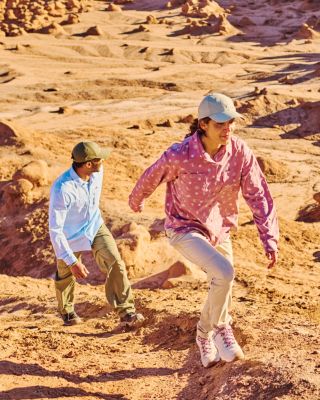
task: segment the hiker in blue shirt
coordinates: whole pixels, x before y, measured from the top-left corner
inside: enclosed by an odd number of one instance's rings
[[[89,272],[81,260],[81,252],[91,250],[100,269],[106,276],[105,288],[107,300],[119,314],[121,323],[130,326],[136,326],[144,320],[142,314],[136,313],[132,291],[125,265],[120,255],[115,241],[111,233],[104,223],[99,206],[100,196],[102,188],[103,168],[103,161],[110,152],[106,149],[102,149],[96,142],[80,142],[74,148],[72,152],[73,165],[54,181],[50,194],[49,219],[49,231],[51,240],[57,260],[57,268],[55,284],[59,312],[65,325],[72,325],[82,322],[81,318],[77,315],[74,309],[74,293],[76,279],[86,278]]]

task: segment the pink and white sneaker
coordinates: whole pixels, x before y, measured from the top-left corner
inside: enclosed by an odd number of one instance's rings
[[[229,362],[242,359],[244,358],[244,354],[241,348],[237,342],[234,336],[232,329],[230,325],[226,325],[221,327],[217,328],[214,334],[214,342],[220,356],[222,360]]]
[[[199,348],[200,352],[202,365],[206,368],[208,368],[220,361],[220,357],[218,353],[217,349],[213,341],[212,336],[204,337],[197,334],[196,338],[196,342]]]

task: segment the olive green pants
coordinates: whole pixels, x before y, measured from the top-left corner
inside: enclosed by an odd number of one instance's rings
[[[135,311],[134,302],[131,286],[128,279],[125,265],[120,255],[115,241],[111,233],[104,223],[99,229],[94,239],[92,246],[93,255],[101,271],[106,275],[105,288],[106,297],[110,305],[122,316],[128,313]],[[55,281],[55,286],[59,313],[64,314],[69,313],[74,311],[74,296],[76,280],[69,268],[61,259],[57,259],[57,269]],[[81,253],[76,251],[75,255],[81,262]]]

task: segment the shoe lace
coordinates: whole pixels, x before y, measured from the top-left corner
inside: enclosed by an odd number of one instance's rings
[[[233,332],[231,327],[229,325],[228,327],[224,327],[220,329],[219,328],[218,334],[220,334],[226,347],[231,347],[235,342],[235,340]]]
[[[212,342],[209,338],[207,339],[202,337],[198,337],[198,341],[200,342],[201,348],[204,354],[207,354],[211,352],[212,350]]]
[[[76,318],[76,314],[73,312],[69,313],[67,313],[66,316],[66,320],[69,321],[70,321]]]

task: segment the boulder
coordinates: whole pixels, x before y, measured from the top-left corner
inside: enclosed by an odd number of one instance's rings
[[[207,276],[205,272],[200,269],[187,261],[186,262],[178,261],[172,265],[167,271],[167,276],[161,286],[163,288],[168,289],[182,284],[200,282],[204,282],[207,280]]]
[[[317,32],[313,29],[307,24],[302,24],[299,29],[294,36],[294,38],[299,39],[313,39],[318,38],[320,37],[320,33]]]
[[[41,31],[38,32],[46,34],[59,35],[65,35],[66,33],[62,26],[56,22],[53,22],[47,26],[39,30]]]
[[[18,137],[17,128],[15,125],[10,122],[4,121],[6,122],[0,122],[0,145],[3,146],[7,146],[14,145],[17,143]]]
[[[76,24],[80,22],[79,16],[77,14],[73,13],[69,14],[68,14],[67,18],[61,22],[61,25],[69,25]]]
[[[108,7],[107,6],[106,11],[117,12],[122,12],[122,10],[121,6],[114,4],[110,3]]]
[[[182,116],[179,120],[180,123],[192,124],[193,123],[195,118],[192,114],[188,114],[187,116],[183,117]]]
[[[152,15],[148,15],[146,19],[146,23],[149,24],[158,24],[158,22],[157,18]]]
[[[46,161],[42,160],[36,160],[30,162],[21,168],[22,169],[17,170],[13,176],[13,180],[16,181],[23,179],[24,180],[28,180],[34,186],[45,186],[48,184],[49,170]]]
[[[8,182],[7,184],[3,186],[0,192],[0,196],[1,200],[0,209],[1,214],[11,214],[16,213],[16,211],[24,207],[32,201],[32,196],[30,196],[33,188],[33,184],[29,181],[25,179],[16,179],[18,180]]]
[[[271,158],[265,159],[267,158],[257,157],[257,159],[259,166],[269,182],[279,182],[284,180],[289,177],[290,173],[285,163],[270,159]]]
[[[104,33],[100,26],[93,26],[89,28],[88,29],[84,34],[84,36],[103,36],[104,34]]]
[[[320,192],[316,193],[313,195],[313,199],[320,204]]]
[[[146,265],[146,257],[149,251],[149,246],[151,237],[147,229],[141,225],[132,222],[123,226],[121,229],[121,232],[117,239],[118,248],[123,259],[127,267],[129,278],[145,276],[148,270],[148,265]]]

